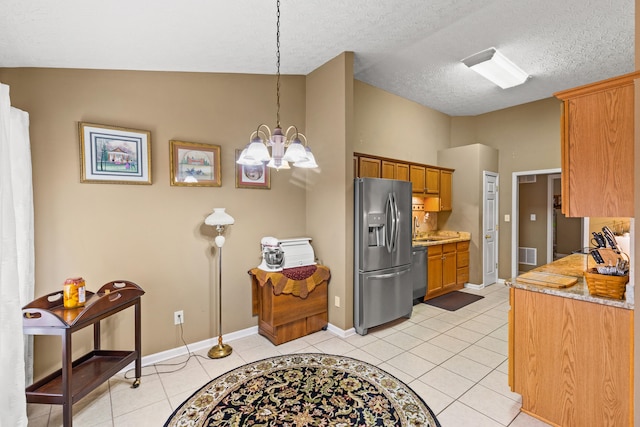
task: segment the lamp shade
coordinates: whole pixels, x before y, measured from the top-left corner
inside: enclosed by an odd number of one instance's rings
[[[205,220],[205,224],[213,226],[222,226],[234,224],[234,218],[225,212],[225,208],[214,208],[213,213],[208,216]]]

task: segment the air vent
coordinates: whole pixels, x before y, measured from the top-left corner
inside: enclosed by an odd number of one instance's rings
[[[518,257],[518,261],[520,264],[533,265],[537,265],[537,248],[519,247]]]
[[[518,177],[518,182],[521,183],[535,183],[537,178],[537,176],[535,175],[522,175]]]

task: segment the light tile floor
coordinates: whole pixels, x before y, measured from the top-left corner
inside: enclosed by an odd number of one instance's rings
[[[443,427],[473,426],[478,427],[535,427],[548,425],[519,411],[522,397],[510,391],[507,382],[508,289],[502,285],[496,284],[479,291],[465,290],[486,297],[453,313],[423,304],[415,304],[411,319],[404,319],[371,329],[367,335],[341,338],[328,331],[321,331],[275,347],[260,334],[230,342],[234,352],[226,358],[213,360],[206,357],[206,351],[144,368],[141,386],[137,389],[130,388],[131,381],[118,374],[73,406],[73,427],[162,426],[174,410],[195,391],[215,377],[246,363],[277,355],[300,352],[317,352],[344,355],[376,365],[408,384],[432,409]],[[62,408],[58,405],[29,404],[29,427],[57,427],[62,425]]]

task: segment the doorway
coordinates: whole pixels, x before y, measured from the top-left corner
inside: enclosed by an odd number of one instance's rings
[[[576,218],[566,217],[562,212],[561,183],[561,174],[552,174],[547,177],[548,181],[547,202],[548,206],[547,237],[547,263],[549,263],[583,249],[583,222],[582,218]]]
[[[581,218],[568,218],[574,222],[568,227],[564,221],[565,217],[560,212],[561,200],[559,196],[560,182],[560,169],[547,169],[518,172],[514,172],[512,182],[512,225],[511,276],[515,277],[522,271],[526,271],[549,262],[553,261],[554,255],[570,254],[573,250],[578,250],[582,248],[583,235]],[[565,232],[571,228],[575,230],[575,220],[578,224],[578,233],[569,232],[570,237],[565,237]],[[556,244],[554,250],[554,239]]]

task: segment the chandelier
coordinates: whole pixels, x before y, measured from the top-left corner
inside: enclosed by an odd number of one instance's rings
[[[277,105],[276,126],[272,131],[266,124],[260,124],[250,137],[250,141],[242,151],[237,163],[243,165],[261,165],[267,162],[267,166],[277,170],[290,168],[289,164],[302,168],[317,168],[318,166],[308,145],[305,135],[299,132],[296,126],[289,126],[284,133],[280,124],[280,0],[277,0],[276,65],[277,65],[276,94]],[[271,147],[271,154],[268,152]]]

